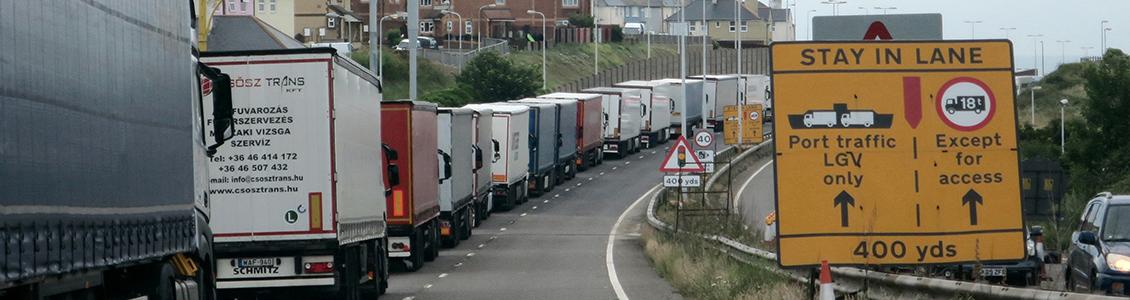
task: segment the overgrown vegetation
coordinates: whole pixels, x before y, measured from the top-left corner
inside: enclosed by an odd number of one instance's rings
[[[408,64],[407,54],[401,53],[394,53],[390,48],[385,48],[382,54],[384,61],[382,67],[386,78],[383,82],[383,98],[387,100],[402,99],[407,99],[409,95]],[[442,90],[454,85],[455,81],[450,73],[437,64],[425,59],[419,59],[417,66],[417,90],[420,96],[427,91]],[[368,48],[362,48],[352,53],[351,58],[366,68],[369,66],[369,53]]]

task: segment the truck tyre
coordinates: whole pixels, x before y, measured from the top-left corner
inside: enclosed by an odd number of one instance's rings
[[[406,262],[410,265],[407,267],[407,271],[414,272],[422,268],[424,261],[424,253],[426,252],[426,248],[424,244],[425,238],[424,230],[422,228],[415,231],[410,238],[410,255]]]
[[[464,209],[463,218],[463,224],[461,233],[459,236],[459,240],[467,240],[471,237],[472,233],[472,229],[475,224],[474,208],[472,206],[468,206]]]
[[[335,259],[341,261],[337,266],[341,273],[338,277],[340,284],[338,288],[338,299],[353,300],[359,300],[361,296],[360,284],[358,280],[361,276],[360,255],[358,247],[343,247],[338,250],[339,252]]]
[[[176,273],[174,267],[169,262],[163,262],[153,267],[150,284],[148,286],[151,290],[145,293],[152,299],[175,299],[175,287]]]
[[[557,173],[552,171],[546,174],[542,182],[543,187],[542,194],[548,194],[555,186],[557,182]]]
[[[430,243],[426,249],[426,253],[424,257],[425,261],[429,262],[433,261],[437,258],[439,253],[440,239],[438,224],[438,219],[430,221],[431,225],[427,232],[430,232],[429,239]]]

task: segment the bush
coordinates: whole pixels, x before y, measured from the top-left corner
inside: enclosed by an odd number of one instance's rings
[[[459,107],[471,103],[474,98],[473,94],[470,90],[472,89],[460,85],[455,87],[446,89],[429,92],[423,95],[420,100],[436,103],[440,106],[445,107]]]
[[[474,99],[485,102],[492,102],[512,100],[535,96],[541,85],[541,73],[537,67],[532,65],[520,65],[513,62],[492,51],[488,51],[478,55],[468,62],[456,79],[461,86],[474,88],[468,88]]]
[[[390,47],[394,47],[399,43],[402,38],[401,37],[401,32],[398,30],[392,30],[386,33],[386,44]]]
[[[589,28],[593,27],[595,23],[593,17],[589,15],[573,14],[575,15],[570,16],[568,20],[570,25],[574,27]]]
[[[623,35],[622,28],[618,25],[613,25],[611,28],[611,34],[610,38],[611,42],[622,42],[623,40]]]

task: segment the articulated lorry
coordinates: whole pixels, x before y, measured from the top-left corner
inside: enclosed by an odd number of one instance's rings
[[[660,82],[644,81],[629,81],[616,84],[615,86],[623,88],[635,88],[641,90],[641,100],[643,112],[643,122],[641,130],[641,139],[648,148],[668,142],[669,136],[669,132],[672,122],[672,107],[674,103],[670,96],[672,89],[670,84]]]
[[[763,118],[764,122],[772,122],[773,117],[772,110],[772,101],[771,80],[770,76],[757,74],[745,74],[741,76],[741,81],[739,84],[739,99],[744,99],[746,104],[761,104],[764,109]]]
[[[530,194],[536,196],[549,192],[556,186],[556,166],[557,160],[556,151],[559,143],[557,131],[557,108],[554,104],[508,102],[503,105],[517,105],[529,107],[529,163],[530,181],[528,182]]]
[[[491,179],[492,165],[489,158],[497,151],[497,146],[492,140],[493,136],[492,132],[493,110],[485,107],[464,106],[464,108],[472,109],[472,125],[473,129],[472,136],[474,143],[472,156],[473,165],[472,169],[473,173],[472,189],[474,198],[475,220],[474,227],[478,227],[482,221],[488,219],[493,209],[493,196],[491,192],[492,184]]]
[[[232,85],[236,136],[228,145],[220,148],[225,154],[211,158],[211,200],[213,207],[212,225],[215,233],[217,287],[225,294],[260,293],[262,288],[302,287],[327,293],[345,299],[376,296],[387,288],[388,269],[386,244],[385,191],[381,141],[380,84],[375,77],[353,61],[336,55],[333,48],[300,48],[294,49],[259,50],[202,53],[203,62],[225,68],[235,80]]]
[[[603,152],[614,154],[619,158],[624,158],[629,154],[638,152],[640,148],[640,137],[643,113],[641,103],[641,96],[638,89],[600,87],[583,90],[583,92],[604,94],[602,105],[605,124],[603,133],[604,139]]]
[[[437,144],[437,106],[430,102],[398,101],[385,101],[381,103],[381,137],[388,152],[396,155],[386,155],[389,164],[395,164],[401,179],[389,192],[387,203],[389,226],[389,257],[407,263],[409,271],[415,271],[421,268],[425,261],[432,261],[438,256],[440,244],[440,206],[439,202],[440,166],[437,156],[439,152]]]
[[[707,97],[703,104],[704,117],[707,121],[707,125],[713,128],[715,132],[719,132],[723,130],[724,122],[723,111],[726,106],[737,105],[739,96],[739,82],[740,76],[736,75],[699,75],[687,77],[695,79],[704,79],[706,83],[705,86]]]
[[[578,102],[575,100],[561,99],[548,99],[529,98],[517,101],[517,103],[551,104],[556,106],[556,129],[555,155],[557,159],[556,164],[556,184],[560,184],[575,177],[577,168],[576,164],[577,146],[577,116],[578,118],[577,106]]]
[[[601,148],[603,141],[602,103],[604,96],[600,94],[584,93],[553,93],[537,97],[550,100],[559,99],[577,101],[576,131],[576,142],[577,152],[576,166],[578,171],[584,171],[589,167],[601,164],[603,160],[603,152]]]
[[[522,105],[490,104],[476,104],[467,106],[474,109],[490,109],[493,113],[491,124],[493,153],[491,153],[491,174],[494,208],[501,211],[509,211],[519,204],[526,202],[528,198],[527,182],[530,174],[529,163],[531,159],[529,148],[530,108]]]
[[[441,167],[441,172],[439,188],[440,196],[440,235],[444,246],[452,248],[458,245],[461,240],[466,240],[471,236],[476,212],[473,206],[473,171],[475,144],[472,140],[474,136],[474,125],[472,121],[473,110],[465,108],[454,108],[440,107],[438,111],[437,121],[438,127],[437,142]]]
[[[0,128],[0,230],[0,299],[181,299],[212,299],[215,295],[213,232],[208,220],[214,211],[209,194],[209,156],[227,154],[217,148],[232,136],[231,80],[219,69],[198,63],[194,32],[197,23],[192,0],[156,0],[141,6],[120,1],[70,2],[64,4],[53,1],[4,1],[0,34]],[[73,36],[80,29],[84,40],[48,37]],[[215,108],[205,123],[205,104]]]
[[[670,132],[671,135],[689,135],[693,133],[693,129],[700,126],[703,118],[702,93],[704,86],[704,81],[695,79],[685,79],[685,88],[683,85],[684,79],[661,79],[652,81],[671,85],[671,99],[674,100],[671,119],[672,125]],[[686,123],[687,133],[680,132],[685,121]]]

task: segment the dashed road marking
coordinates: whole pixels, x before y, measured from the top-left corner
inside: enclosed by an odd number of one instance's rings
[[[612,170],[615,170],[619,167],[614,167],[616,166],[612,167]]]
[[[448,276],[450,274],[446,273],[442,273],[438,275],[438,278],[444,278]]]
[[[603,175],[606,173],[604,172],[600,172],[599,175]]]
[[[637,157],[640,159],[644,158],[644,156],[640,155],[642,156]]]
[[[520,218],[521,217],[527,216],[527,213],[524,213],[520,214]]]
[[[548,198],[547,200],[544,200],[543,203],[549,203],[549,202]],[[557,197],[555,194],[555,199]]]
[[[624,165],[627,165],[632,164],[630,163],[632,162],[628,161],[624,163],[626,164]]]
[[[565,191],[565,192],[569,192],[570,190],[570,188],[566,188]]]
[[[484,245],[486,244],[480,244],[476,247],[479,248],[480,248],[480,249],[486,246]]]
[[[552,197],[557,198],[561,195],[560,194],[556,194]],[[544,200],[547,202],[548,202],[548,200]]]
[[[434,285],[430,284],[427,284],[425,285],[424,286],[425,289],[429,289]]]
[[[535,210],[539,207],[537,206],[531,206],[533,207],[530,209]]]
[[[651,151],[651,154],[655,154],[658,152],[656,151]]]
[[[580,186],[583,184],[581,183],[577,183],[576,186]]]
[[[508,229],[504,227],[499,229],[501,230],[499,231],[505,231]]]
[[[456,264],[455,263],[454,267],[460,267],[464,264],[461,262],[460,262]],[[480,249],[481,247],[483,245],[480,245]]]
[[[406,297],[401,300],[414,300],[414,297],[410,296],[408,297]]]
[[[594,179],[590,177],[589,179],[588,177],[588,181],[592,181]]]
[[[467,257],[471,257],[475,256],[475,253],[473,252],[468,253],[466,255]]]
[[[497,238],[497,236],[492,236],[488,239],[493,240]]]

